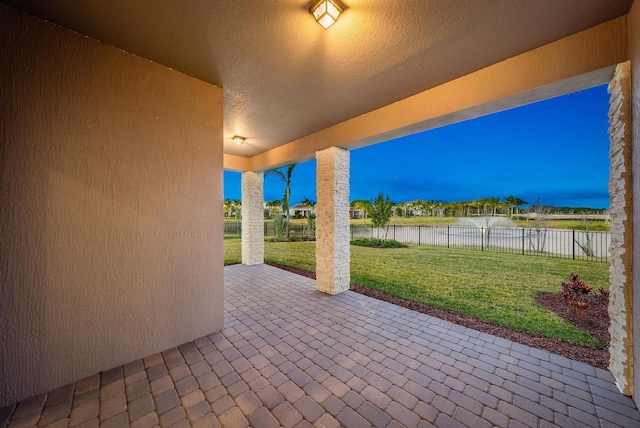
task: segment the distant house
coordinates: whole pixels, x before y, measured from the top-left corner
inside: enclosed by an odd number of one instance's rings
[[[315,211],[313,207],[308,205],[305,205],[300,203],[289,207],[289,213],[290,217],[294,217],[298,216],[299,217],[306,218],[308,217],[310,213],[315,213]]]
[[[362,209],[358,209],[351,207],[350,208],[350,219],[358,219],[363,217],[365,213],[366,212]]]

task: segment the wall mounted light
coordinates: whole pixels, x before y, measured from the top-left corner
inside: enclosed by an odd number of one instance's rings
[[[235,144],[240,145],[245,141],[245,138],[240,136],[236,136],[238,135],[232,137],[232,140]]]
[[[339,0],[319,0],[313,2],[310,7],[309,10],[319,24],[326,29],[336,22],[340,14],[344,11],[345,7]]]

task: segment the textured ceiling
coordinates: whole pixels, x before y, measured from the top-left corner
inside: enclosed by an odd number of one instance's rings
[[[252,156],[461,76],[627,13],[634,0],[342,0],[348,8],[335,25],[325,31],[308,12],[309,0],[0,0],[12,6],[117,47],[222,87],[224,91],[224,121],[225,153]],[[242,146],[234,145],[230,139],[235,133],[248,138]]]

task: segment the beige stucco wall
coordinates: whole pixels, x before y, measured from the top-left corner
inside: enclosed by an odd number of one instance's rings
[[[0,104],[2,123],[0,134],[0,407],[13,402],[216,331],[223,326],[222,187],[222,90],[210,85],[6,7],[0,3]]]
[[[633,258],[632,320],[633,334],[632,340],[633,352],[633,397],[636,403],[640,407],[640,293],[640,162],[640,75],[640,1],[635,1],[628,16],[629,58],[631,66],[631,85],[632,97],[631,101],[632,123],[632,165],[633,201]]]

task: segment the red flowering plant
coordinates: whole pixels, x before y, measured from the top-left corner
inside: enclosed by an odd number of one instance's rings
[[[593,297],[590,294],[594,289],[581,280],[578,274],[571,273],[566,282],[561,282],[562,292],[562,296],[566,303],[577,308],[578,309],[583,312],[587,311],[591,306]],[[601,287],[597,298],[605,304],[608,302],[609,293],[610,292]]]

